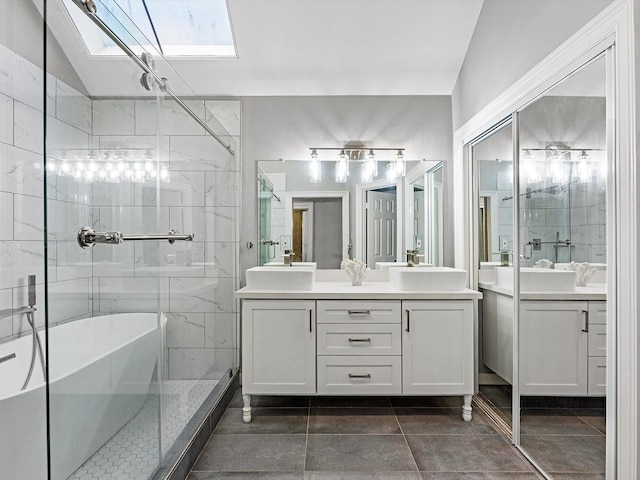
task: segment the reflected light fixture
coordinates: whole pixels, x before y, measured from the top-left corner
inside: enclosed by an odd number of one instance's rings
[[[577,178],[580,183],[586,183],[591,181],[592,173],[591,171],[590,158],[586,151],[582,150],[580,154],[577,158]]]
[[[309,176],[310,182],[317,183],[322,180],[322,171],[320,161],[318,158],[317,149],[311,149],[311,157],[309,163]]]
[[[153,182],[157,179],[163,182],[170,182],[170,177],[168,165],[155,160],[152,150],[129,149],[125,150],[100,150],[73,149],[69,150],[53,151],[47,156],[46,165],[47,176],[70,177],[76,181],[90,184],[95,182],[112,183],[124,183],[128,182],[139,183]]]
[[[529,149],[525,149],[522,154],[521,157],[522,162],[520,171],[521,173],[521,178],[525,179],[527,183],[536,183],[542,180],[540,171],[538,167],[538,163]]]
[[[406,164],[404,160],[404,153],[403,149],[398,149],[397,152],[396,157],[387,164],[387,170],[386,175],[388,180],[392,181],[396,179],[405,175],[406,168]]]

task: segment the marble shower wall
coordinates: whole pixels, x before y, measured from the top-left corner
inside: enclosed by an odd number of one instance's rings
[[[69,156],[90,149],[159,149],[161,160],[170,170],[170,181],[161,185],[157,215],[155,184],[79,182],[68,176],[47,175],[49,318],[50,325],[97,315],[127,311],[150,311],[158,306],[167,313],[167,377],[177,379],[214,378],[234,364],[237,353],[237,309],[233,294],[238,285],[239,154],[232,156],[171,101],[166,101],[161,115],[155,100],[111,99],[90,99],[49,74],[44,96],[44,72],[0,44],[0,309],[24,306],[27,302],[27,275],[37,275],[37,324],[44,325],[44,194],[43,151],[45,126],[43,116],[45,101],[47,109],[46,125],[48,153],[65,151]],[[116,246],[101,245],[91,250],[80,250],[75,239],[78,228],[87,224],[99,231],[117,230],[127,233],[165,233],[172,229],[196,234],[194,243],[131,242]],[[218,131],[216,119],[226,128],[240,148],[240,102],[207,100],[207,114],[201,102],[187,101],[191,108]],[[0,341],[16,336],[28,328],[24,315],[0,320]],[[156,131],[164,133],[159,143]]]
[[[572,248],[554,246],[550,244],[542,244],[540,250],[531,250],[527,247],[527,255],[531,254],[532,258],[523,262],[526,267],[545,257],[554,262],[572,262],[606,263],[606,192],[602,180],[595,177],[591,183],[569,183],[562,189],[531,193],[530,198],[525,195],[521,196],[520,243],[526,243],[536,238],[544,242],[555,242],[559,236],[560,240],[572,239]],[[484,161],[480,163],[479,180],[479,187],[482,194],[488,196],[492,194],[497,203],[498,235],[512,237],[513,227],[513,206],[511,176],[512,172],[511,162],[498,162]],[[491,238],[492,261],[499,261],[499,255],[495,253],[499,251],[498,238]]]
[[[27,304],[27,275],[36,275],[37,286],[36,321],[39,326],[44,326],[44,276],[45,272],[43,160],[45,119],[49,148],[87,148],[91,142],[91,100],[51,75],[47,75],[45,95],[45,74],[41,69],[0,44],[0,309],[21,307]],[[47,178],[48,212],[49,218],[48,243],[49,307],[50,323],[54,324],[92,315],[90,252],[76,252],[75,235],[78,225],[91,224],[91,209],[88,204],[90,189],[85,186],[70,186],[64,178]],[[0,341],[20,334],[29,328],[25,314],[0,320]],[[68,261],[73,249],[74,261]],[[43,120],[45,105],[47,114]]]
[[[182,233],[195,233],[195,242],[128,242],[116,248],[93,249],[103,257],[95,258],[94,285],[97,313],[148,310],[159,281],[161,311],[167,312],[167,376],[171,379],[215,378],[234,364],[237,352],[237,309],[233,294],[239,284],[238,259],[239,174],[239,155],[232,156],[171,100],[166,99],[160,116],[156,100],[94,99],[94,147],[102,149],[159,149],[161,162],[169,168],[170,182],[160,184],[160,212],[156,216],[155,184],[94,184],[93,208],[94,228],[101,231],[115,230],[132,233],[165,233],[172,229]],[[236,101],[213,101],[206,101],[207,108],[240,145],[240,103]],[[210,121],[201,102],[185,101],[203,120]],[[155,134],[158,128],[162,133],[159,147]],[[164,119],[158,126],[156,118]]]

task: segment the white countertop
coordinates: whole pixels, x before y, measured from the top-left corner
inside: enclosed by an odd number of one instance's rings
[[[546,292],[520,292],[520,300],[577,300],[606,300],[606,284],[599,283],[595,283],[585,287],[576,286],[573,292],[552,291]],[[491,291],[509,296],[513,296],[513,290],[499,286],[496,283],[482,282],[478,284],[480,289]]]
[[[468,289],[460,291],[431,291],[401,290],[386,282],[370,282],[364,281],[361,286],[352,286],[350,282],[333,282],[315,282],[312,290],[258,290],[245,287],[235,292],[236,298],[247,299],[323,299],[384,300],[472,300],[482,298],[482,293]]]

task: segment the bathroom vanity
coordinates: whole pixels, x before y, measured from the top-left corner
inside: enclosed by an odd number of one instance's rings
[[[577,287],[572,291],[524,291],[520,293],[519,324],[519,385],[521,395],[542,396],[604,396],[606,392],[606,288],[603,283],[585,287]],[[513,384],[513,290],[498,283],[479,283],[483,293],[482,311],[483,325],[483,363],[508,382]]]
[[[376,273],[378,281],[366,281],[360,286],[352,286],[344,272],[318,273],[318,277],[307,290],[271,290],[246,287],[236,292],[236,297],[242,299],[243,421],[251,422],[251,395],[350,395],[459,395],[464,397],[463,420],[471,421],[471,400],[474,392],[475,352],[475,310],[481,293],[463,288],[456,290],[406,290],[398,288],[386,280],[388,270]]]

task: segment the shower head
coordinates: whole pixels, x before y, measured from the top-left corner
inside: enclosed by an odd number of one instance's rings
[[[31,307],[35,306],[36,302],[36,276],[34,275],[29,275],[28,278],[28,305]]]

